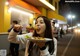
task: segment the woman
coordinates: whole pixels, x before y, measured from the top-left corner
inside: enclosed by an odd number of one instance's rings
[[[32,34],[31,33],[28,33],[29,34],[17,35],[17,32],[20,30],[20,26],[18,25],[14,27],[14,29],[11,31],[11,33],[9,34],[9,38],[8,39],[11,41],[10,39],[15,40],[15,42],[21,42],[23,43],[26,42],[27,46],[26,46],[26,52],[25,52],[25,56],[30,56],[31,53],[30,53],[30,49],[31,51],[33,50],[31,50],[33,46],[36,43],[37,46],[39,47],[40,50],[40,56],[56,56],[56,51],[57,51],[57,40],[55,38],[54,39],[52,35],[51,23],[50,23],[50,20],[48,20],[48,18],[44,16],[39,16],[39,17],[37,17],[36,21],[35,26],[39,28],[34,30],[34,33]],[[49,38],[52,39],[52,41],[48,41],[48,42],[37,42],[35,41],[35,42],[30,42],[30,41],[28,41],[26,42],[26,39],[24,38],[27,35],[31,37],[33,36],[33,37],[45,37],[45,38]],[[13,37],[13,36],[16,36],[16,38]],[[17,36],[16,35],[17,35]],[[13,41],[14,42],[14,41]]]

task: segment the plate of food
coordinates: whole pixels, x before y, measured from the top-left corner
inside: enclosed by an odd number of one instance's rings
[[[27,40],[39,42],[45,42],[53,40],[52,39],[40,37],[31,37],[33,38],[30,38]]]

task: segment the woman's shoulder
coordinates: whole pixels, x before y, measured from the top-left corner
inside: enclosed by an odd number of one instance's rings
[[[54,42],[57,42],[57,40],[54,36],[53,38]]]

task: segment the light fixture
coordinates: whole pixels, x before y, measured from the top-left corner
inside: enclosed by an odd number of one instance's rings
[[[5,5],[9,5],[9,2],[7,1],[6,0]]]
[[[45,0],[38,0],[50,8],[55,11],[55,7]]]
[[[80,27],[80,24],[78,24],[76,25]]]
[[[75,15],[73,15],[69,14],[68,16],[69,20],[70,18],[74,19],[75,17]]]
[[[11,11],[15,11],[23,14],[28,15],[31,17],[33,17],[33,14],[22,10],[12,7],[10,7],[9,9],[10,13]]]

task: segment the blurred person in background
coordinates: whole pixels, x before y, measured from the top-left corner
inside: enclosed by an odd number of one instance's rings
[[[54,37],[58,40],[59,40],[58,35],[58,30],[55,26],[55,22],[53,21],[51,21],[52,31],[53,37]]]
[[[10,42],[10,52],[12,56],[19,56],[19,44],[17,43]],[[9,34],[10,32],[14,27],[14,25],[18,24],[18,21],[14,20],[13,22],[12,20],[12,25],[8,31]],[[22,34],[22,30],[21,29],[18,33],[18,34]]]
[[[60,37],[61,39],[63,34],[64,36],[64,32],[62,28],[60,30]]]
[[[34,28],[33,28],[32,24],[28,24],[30,25],[26,27],[26,29],[28,33],[33,32],[34,32]]]

